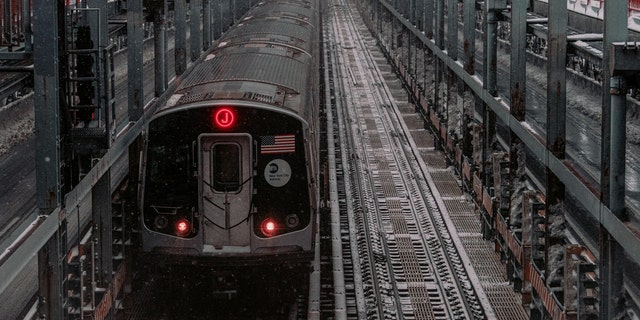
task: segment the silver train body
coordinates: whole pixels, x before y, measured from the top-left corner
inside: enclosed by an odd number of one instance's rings
[[[318,209],[318,136],[320,25],[318,0],[267,0],[259,3],[217,41],[204,60],[187,75],[167,104],[158,110],[149,123],[147,131],[141,169],[140,208],[142,251],[149,256],[171,257],[206,264],[264,264],[310,260],[313,254],[316,213]]]

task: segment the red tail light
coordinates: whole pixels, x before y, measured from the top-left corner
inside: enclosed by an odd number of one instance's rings
[[[191,224],[188,220],[184,219],[180,219],[176,222],[175,227],[176,235],[182,237],[184,237],[188,235],[191,231]]]
[[[263,235],[267,237],[275,236],[278,230],[278,226],[274,219],[268,218],[266,218],[261,224],[260,229]]]

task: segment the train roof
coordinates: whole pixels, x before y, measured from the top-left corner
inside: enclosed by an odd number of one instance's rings
[[[207,83],[229,81],[249,81],[265,83],[274,85],[291,94],[300,94],[305,88],[305,76],[308,72],[306,63],[285,55],[278,55],[269,48],[265,50],[262,48],[253,48],[253,50],[240,51],[234,54],[216,55],[211,55],[209,59],[203,61],[201,66],[194,71],[183,83],[180,90],[190,87],[202,85]]]
[[[175,98],[158,112],[162,113],[181,105],[223,99],[265,103],[278,107],[282,107],[306,120],[310,117],[309,102],[317,88],[313,80],[317,78],[318,48],[319,34],[314,24],[318,18],[318,14],[307,2],[299,1],[276,0],[259,4],[248,13],[243,20],[227,31],[217,42],[206,58],[185,77],[177,90]]]
[[[279,19],[255,19],[241,23],[226,34],[224,38],[224,43],[229,44],[249,42],[272,41],[282,43],[282,44],[296,47],[308,53],[313,44],[308,41],[312,36],[315,31],[311,25],[300,23],[295,20],[284,18]]]

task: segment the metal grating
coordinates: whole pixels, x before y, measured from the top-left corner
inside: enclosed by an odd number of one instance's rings
[[[422,157],[425,164],[429,167],[437,169],[443,169],[447,168],[446,160],[442,154],[434,152],[433,150],[420,150],[420,154]]]
[[[405,123],[409,129],[423,129],[424,127],[424,121],[419,114],[413,114],[405,115],[407,114],[403,115],[403,119]]]
[[[479,216],[475,212],[474,207],[467,201],[463,199],[456,199],[446,200],[443,201],[451,219],[455,226],[458,233],[469,234],[480,233],[480,223]]]
[[[432,171],[430,173],[433,179],[437,186],[438,190],[443,197],[461,197],[463,194],[461,190],[455,177],[448,171]]]
[[[434,148],[434,139],[432,135],[433,134],[431,134],[425,130],[421,129],[422,130],[411,130],[410,132],[413,139],[417,146],[421,148]],[[434,151],[429,151],[432,152]]]
[[[411,103],[406,102],[402,102],[402,103],[395,101],[397,102],[396,104],[403,115],[405,117],[407,117],[411,115],[411,113],[415,111],[415,105]],[[414,115],[419,117],[421,117],[417,114]],[[410,128],[412,127],[407,124],[409,127]]]

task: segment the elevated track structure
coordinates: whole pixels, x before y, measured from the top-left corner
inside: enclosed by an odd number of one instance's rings
[[[625,124],[633,125],[637,120],[626,118],[628,84],[636,81],[636,45],[628,41],[627,20],[615,18],[627,15],[628,2],[605,1],[602,61],[603,82],[597,98],[602,100],[601,117],[597,123],[600,140],[591,142],[601,146],[595,178],[583,168],[587,166],[568,156],[568,146],[574,137],[567,135],[569,110],[566,101],[577,98],[567,95],[567,2],[550,2],[547,13],[546,88],[541,122],[535,119],[532,102],[527,95],[532,80],[527,76],[529,55],[525,47],[532,34],[527,33],[527,2],[488,1],[481,4],[474,1],[361,1],[360,7],[371,29],[404,80],[426,121],[425,125],[440,137],[441,146],[448,154],[450,163],[456,167],[482,216],[485,238],[495,242],[497,251],[501,253],[515,290],[523,294],[524,303],[531,306],[531,317],[556,319],[636,317],[638,310],[637,265],[640,261],[639,250],[638,214],[633,205],[635,194],[625,179],[625,158],[633,155],[626,151]],[[499,51],[497,33],[498,24],[509,24],[510,34],[507,54]],[[498,77],[500,64],[506,64],[508,79]]]
[[[638,123],[631,106],[635,103],[629,93],[637,92],[640,48],[628,22],[634,19],[637,1],[559,1],[351,0],[351,8],[358,8],[380,47],[401,78],[426,127],[436,138],[436,147],[444,151],[480,221],[483,236],[503,259],[507,282],[521,297],[531,319],[638,319],[640,315],[640,215],[635,162],[638,146],[629,135]],[[137,237],[133,203],[143,130],[153,112],[169,98],[185,73],[202,60],[208,47],[259,0],[148,0],[102,1],[4,0],[1,60],[32,60],[36,141],[36,219],[0,254],[0,299],[10,312],[1,314],[12,319],[110,319],[119,314],[130,286]],[[588,123],[567,105],[572,99],[570,62],[576,55],[590,63],[592,90],[581,99],[596,100],[598,110]],[[600,35],[568,34],[572,5],[603,13],[595,17],[602,24]],[[153,89],[145,91],[144,56],[145,33],[153,33]],[[491,317],[477,309],[483,302],[465,297],[463,314],[469,318]],[[348,292],[345,308],[372,302],[361,292]],[[124,71],[128,80],[126,90],[115,91],[114,78]],[[579,145],[581,135],[568,134],[573,122],[581,124],[588,138]],[[126,67],[113,58],[126,38]],[[109,39],[109,30],[115,23],[127,35]],[[312,298],[310,316],[317,317],[318,299]],[[19,20],[12,20],[7,8],[20,11]],[[543,81],[533,79],[529,71],[544,73]],[[583,156],[581,146],[589,146],[594,152]],[[362,281],[359,268],[349,276]],[[345,314],[366,318],[350,309]],[[16,67],[6,65],[5,71],[15,72]],[[371,312],[386,316],[384,308]],[[167,56],[170,43],[176,54]],[[171,44],[168,28],[175,31]],[[448,318],[446,310],[436,318]],[[391,262],[385,266],[401,269]],[[384,293],[388,286],[375,289]]]

